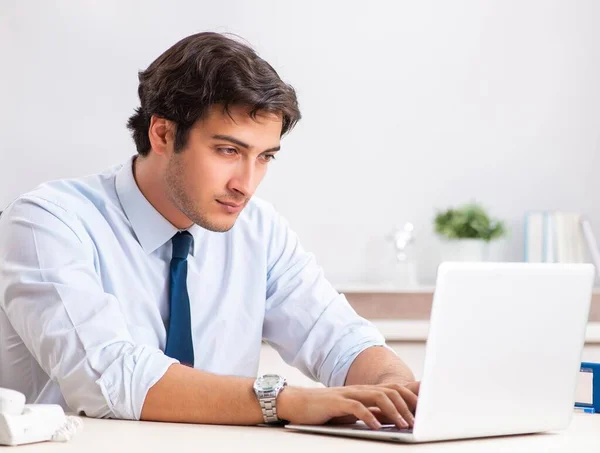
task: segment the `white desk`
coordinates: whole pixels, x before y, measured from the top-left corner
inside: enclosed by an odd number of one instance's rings
[[[414,445],[307,434],[279,428],[219,426],[89,419],[84,417],[84,430],[68,443],[44,443],[18,447],[12,451],[16,453],[39,452],[52,452],[103,453],[110,452],[177,453],[186,451],[195,452],[253,452],[264,453],[270,451],[312,453],[323,451],[334,452],[418,451],[431,452],[458,452],[462,453],[477,452],[543,452],[556,451],[573,453],[597,451],[600,446],[600,415],[576,413],[568,430],[558,433],[433,443]]]

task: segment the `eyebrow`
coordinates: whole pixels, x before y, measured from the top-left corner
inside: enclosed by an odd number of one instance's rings
[[[250,149],[250,145],[247,144],[231,136],[225,135],[221,135],[217,134],[212,136],[213,139],[222,140],[228,141],[241,147],[246,149]],[[275,152],[280,150],[280,146],[270,148],[264,151],[265,152]]]

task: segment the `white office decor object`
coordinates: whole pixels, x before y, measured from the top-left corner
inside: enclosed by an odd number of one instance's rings
[[[414,225],[407,221],[402,228],[395,228],[387,239],[392,241],[394,250],[394,262],[391,268],[390,283],[397,288],[414,288],[418,286],[416,262],[413,251],[411,249],[415,241]]]
[[[478,261],[488,261],[490,252],[489,247],[490,242],[500,238],[506,234],[504,222],[490,217],[484,208],[476,203],[469,203],[455,208],[450,208],[443,211],[438,211],[434,220],[435,231],[441,240],[440,247],[440,257],[442,262],[451,261],[469,262]]]
[[[468,261],[487,261],[489,250],[489,246],[486,241],[479,239],[455,239],[451,240],[442,240],[440,244],[440,254],[442,262],[449,261],[459,261],[463,262]]]
[[[401,227],[394,227],[389,233],[371,239],[366,245],[365,253],[366,275],[366,284],[390,290],[414,289],[419,287],[418,274],[418,265],[414,248],[415,242],[415,225],[410,222],[405,222]]]
[[[10,389],[0,388],[0,445],[13,446],[48,441],[57,441],[64,442],[70,440],[84,425],[80,417],[66,416],[61,406],[56,404],[25,404],[25,396],[21,393]]]

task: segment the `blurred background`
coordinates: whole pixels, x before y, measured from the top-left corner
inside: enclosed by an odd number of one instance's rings
[[[336,285],[433,285],[438,262],[448,256],[510,261],[587,261],[591,258],[578,229],[584,217],[598,238],[600,229],[600,1],[369,1],[139,1],[109,0],[51,1],[3,0],[0,9],[0,210],[17,196],[45,180],[95,173],[126,160],[136,150],[124,124],[138,103],[137,74],[180,38],[201,31],[233,32],[245,39],[297,90],[303,118],[294,131],[282,140],[282,149],[257,194],[271,202],[284,215]],[[458,239],[477,239],[486,247],[456,246]],[[448,210],[475,203],[458,212]]]

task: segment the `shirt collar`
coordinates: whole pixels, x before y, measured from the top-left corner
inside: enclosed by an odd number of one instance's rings
[[[169,241],[179,230],[158,212],[146,198],[140,190],[135,180],[133,172],[133,164],[136,156],[132,156],[116,174],[116,192],[125,213],[133,229],[135,236],[146,253],[150,254]],[[198,246],[202,228],[195,224],[187,230],[192,234],[194,240],[190,252],[194,256]]]

